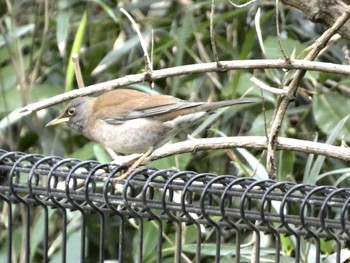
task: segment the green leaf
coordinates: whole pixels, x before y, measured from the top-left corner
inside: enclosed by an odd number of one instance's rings
[[[350,103],[349,99],[340,94],[336,92],[330,92],[320,94],[314,97],[313,106],[312,104],[315,120],[317,125],[325,134],[330,135],[330,133],[334,131],[334,127],[345,117],[349,115],[350,111]],[[346,136],[345,140],[349,140],[350,130],[350,123],[346,122],[342,130],[338,132],[338,138],[339,140],[344,133]]]
[[[65,157],[70,158],[76,158],[80,160],[88,160],[93,158],[94,156],[94,147],[95,143],[94,142],[90,142],[86,144],[70,154]]]
[[[248,165],[250,166],[250,170],[255,172],[254,178],[259,180],[263,180],[268,179],[268,174],[265,167],[264,166],[258,158],[253,155],[247,150],[243,148],[239,148],[235,149],[245,160]]]
[[[326,157],[324,156],[318,156],[310,172],[309,176],[304,176],[303,181],[303,183],[316,184],[317,180]],[[349,116],[347,116],[341,120],[340,121],[335,127],[332,131],[332,132],[326,142],[326,144],[332,144],[335,140],[341,133],[345,124],[347,121]]]
[[[143,257],[146,262],[148,258],[152,257],[155,253],[157,248],[158,242],[157,236],[158,232],[159,231],[158,226],[155,222],[156,221],[148,221],[150,222],[145,222],[144,225],[143,232],[144,230],[143,237]]]
[[[290,179],[289,177],[293,175],[294,168],[295,164],[295,159],[296,161],[295,155],[292,151],[288,151],[286,150],[284,151],[280,151],[279,153],[278,172],[278,180],[276,181],[289,181]]]
[[[15,28],[12,32],[4,37],[4,35],[0,35],[0,47],[2,47],[10,43],[17,38],[18,39],[21,37],[34,31],[35,25],[33,24],[26,24],[26,25],[19,27]],[[13,32],[14,31],[16,32]]]
[[[97,161],[101,162],[102,163],[109,163],[111,161],[111,157],[109,156],[105,150],[101,145],[93,143],[93,151],[96,157]]]
[[[107,69],[111,66],[119,61],[135,47],[139,44],[139,40],[138,36],[134,36],[128,40],[124,43],[123,43],[121,47],[115,48],[110,51],[106,55],[93,70],[91,74],[95,76]],[[145,33],[147,34],[143,34],[143,36],[147,36],[150,32]]]
[[[186,12],[183,20],[182,25],[175,33],[175,38],[177,41],[177,45],[176,43],[177,50],[174,62],[175,66],[179,66],[184,64],[184,57],[186,48],[188,44],[187,42],[189,37],[191,33],[191,29],[193,22],[193,12],[192,8],[188,8]],[[174,96],[178,87],[179,83],[179,78],[174,78],[173,83],[171,91],[171,95]]]
[[[266,58],[269,59],[283,59],[283,56],[281,52],[280,47],[278,43],[278,38],[275,36],[268,36],[264,42],[265,49],[266,53]],[[285,52],[288,57],[292,55],[293,52],[297,53],[295,54],[299,54],[307,47],[298,41],[290,38],[289,38],[287,39],[282,39],[282,45]]]
[[[56,18],[56,22],[57,26],[56,35],[57,45],[61,56],[64,56],[66,50],[66,46],[69,33],[70,25],[70,14],[69,10],[65,8],[61,8],[58,12]]]
[[[268,129],[270,122],[271,124],[272,117],[274,113],[274,110],[268,110],[265,112],[263,112],[256,117],[253,123],[251,128],[248,133],[248,135],[255,136],[266,136],[265,127],[266,126],[267,126],[267,130]],[[281,131],[281,136],[284,136],[284,130],[285,130],[287,126],[287,122],[286,117],[283,121]],[[265,117],[264,118],[264,113],[267,116]],[[266,124],[265,123],[265,118],[266,120]]]
[[[42,210],[39,210],[35,211],[38,216],[34,223],[34,226],[32,226],[31,233],[31,259],[32,263],[34,261],[34,257],[38,251],[40,246],[42,243],[44,239],[44,230],[45,216],[44,210],[40,209]],[[48,210],[48,216],[47,214],[49,221],[54,212],[53,208]]]
[[[15,110],[13,111],[2,119],[0,121],[0,131],[4,130],[6,128],[15,123],[21,119],[22,119],[23,116],[24,115],[19,113],[19,110]]]
[[[71,51],[70,56],[68,60],[68,64],[66,76],[65,90],[66,92],[71,90],[74,77],[74,70],[73,63],[71,58],[73,54],[79,54],[79,51],[83,42],[85,30],[86,30],[87,22],[87,12],[85,11],[80,22],[73,44]]]
[[[81,247],[81,233],[79,230],[68,235],[67,244],[67,262],[80,262],[81,258],[80,259]],[[50,261],[51,262],[55,263],[62,262],[62,254],[61,256],[62,251],[60,250],[55,253]]]
[[[99,5],[100,5],[100,6],[113,20],[117,25],[118,22],[117,17],[115,15],[112,8],[110,7],[106,4],[100,0],[92,0],[92,2],[94,2]]]
[[[158,160],[152,161],[149,165],[158,169],[169,169],[173,168],[179,170],[185,170],[187,166],[191,159],[191,153],[184,153],[186,154],[181,154],[173,156],[165,157],[167,158],[162,158]]]
[[[343,168],[339,169],[328,172],[321,174],[318,176],[318,180],[323,180],[321,179],[325,178],[329,176],[333,178],[331,179],[334,180],[336,175],[341,175],[333,184],[333,186],[338,187],[339,187],[341,183],[345,183],[347,187],[347,182],[349,178],[350,170],[350,168]]]
[[[304,174],[303,176],[304,180],[310,175],[314,160],[315,156],[315,154],[309,154],[305,165]],[[317,135],[313,141],[316,142],[317,142],[318,137]]]
[[[238,71],[239,73],[239,78],[235,78],[226,84],[221,91],[222,97],[226,99],[232,99],[234,96],[239,97],[256,97],[260,98],[261,96],[261,91],[259,87],[255,86],[255,85],[251,80],[252,76],[254,75],[249,72],[242,71]],[[274,102],[274,96],[271,92],[264,92],[264,101],[267,102]],[[233,82],[237,82],[236,84]]]
[[[289,236],[290,237],[283,236],[285,235],[280,234],[281,245],[283,250],[284,250],[287,256],[293,255],[292,254],[295,248],[295,246],[293,242],[291,237]]]

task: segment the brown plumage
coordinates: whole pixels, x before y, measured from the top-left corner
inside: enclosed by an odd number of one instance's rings
[[[107,92],[97,97],[80,97],[75,99],[68,105],[60,116],[47,124],[47,126],[65,123],[75,131],[80,132],[88,138],[123,154],[142,153],[150,149],[158,148],[170,140],[179,130],[216,109],[233,105],[257,102],[253,99],[239,99],[215,102],[189,102],[171,96],[163,95],[152,95],[134,90],[128,89],[119,89]]]

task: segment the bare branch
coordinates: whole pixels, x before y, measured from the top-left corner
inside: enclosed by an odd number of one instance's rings
[[[173,144],[168,144],[154,151],[148,159],[148,161],[154,160],[177,154],[207,150],[220,149],[225,149],[237,147],[248,148],[260,150],[265,150],[267,145],[267,140],[265,136],[238,136],[236,137],[229,137],[209,138],[193,139]],[[339,159],[347,162],[350,161],[350,148],[346,147],[332,145],[316,142],[296,139],[279,137],[276,143],[276,150],[288,150],[297,151],[305,153],[322,155]]]
[[[72,54],[72,58],[74,69],[75,75],[77,82],[79,88],[84,88],[85,86],[81,71],[80,65],[79,63],[78,54]]]
[[[310,20],[314,22],[323,23],[328,26],[331,27],[335,22],[347,9],[347,5],[341,1],[332,1],[310,0],[280,0],[285,4],[296,8],[302,11]],[[347,21],[344,27],[340,28],[339,33],[344,38],[350,39],[350,21]]]
[[[214,58],[219,68],[221,66],[220,63],[219,57],[218,56],[216,44],[215,39],[214,25],[214,21],[215,7],[215,0],[212,0],[211,3],[210,23],[210,36],[212,49]]]
[[[279,13],[279,0],[276,0],[276,13],[275,17],[276,21],[276,27],[278,42],[280,49],[281,52],[285,60],[288,62],[290,61],[290,59],[287,55],[283,47],[282,41],[281,38],[280,28]]]
[[[221,68],[218,69],[217,64],[212,62],[210,63],[195,64],[157,70],[153,71],[152,78],[154,80],[188,74],[221,71],[226,71],[240,69],[264,69],[268,68],[291,69],[318,70],[318,71],[334,73],[346,75],[350,75],[350,67],[346,65],[341,65],[329,63],[317,62],[301,60],[293,60],[289,63],[287,63],[283,60],[237,60],[233,61],[221,61]],[[76,97],[89,95],[94,93],[108,91],[114,88],[125,86],[145,81],[144,74],[135,74],[108,81],[88,86],[83,89],[73,90],[26,106],[15,111],[23,116],[31,113],[74,98]]]
[[[288,106],[291,100],[293,100],[296,91],[299,85],[299,83],[306,73],[306,69],[299,69],[294,76],[287,90],[287,94],[283,97],[279,106],[276,110],[275,118],[272,123],[270,131],[267,152],[267,169],[272,180],[276,177],[276,172],[275,161],[274,157],[276,148],[277,139],[282,123],[284,117]],[[347,22],[350,17],[350,6],[344,14],[338,19],[334,25],[323,34],[320,38],[315,41],[315,45],[311,52],[306,56],[305,60],[314,60],[326,45],[333,35],[336,34],[340,27],[341,27]]]
[[[267,85],[255,77],[251,77],[253,78],[250,78],[251,82],[252,82],[258,87],[263,90],[267,91],[274,94],[281,95],[285,95],[287,93],[286,90],[282,89],[274,88]]]
[[[252,0],[246,3],[242,4],[238,5],[240,4],[236,4],[229,0],[230,4],[237,8],[242,8],[246,7],[251,4],[255,2],[256,2],[256,0]]]
[[[146,69],[145,74],[146,72],[146,78],[151,79],[152,79],[153,66],[149,55],[147,49],[146,44],[138,26],[135,21],[132,17],[124,8],[120,8],[120,11],[128,18],[137,34],[140,41],[141,46],[144,53],[144,56],[146,65]]]

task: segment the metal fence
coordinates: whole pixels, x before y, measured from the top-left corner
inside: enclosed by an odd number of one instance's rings
[[[251,178],[239,178],[229,175],[216,176],[208,173],[180,172],[172,170],[158,170],[147,168],[139,168],[125,180],[117,180],[126,168],[92,161],[83,161],[0,150],[0,206],[2,210],[0,218],[0,262],[99,262],[109,259],[113,262],[206,262],[343,262],[349,257],[346,241],[350,241],[350,189],[338,189],[333,187],[296,184],[290,182],[258,181]],[[78,218],[72,226],[73,218]]]

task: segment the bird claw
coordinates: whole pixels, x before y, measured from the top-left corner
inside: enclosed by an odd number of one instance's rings
[[[135,171],[137,167],[139,167],[143,162],[147,160],[147,158],[151,155],[153,151],[153,147],[151,147],[143,154],[136,154],[138,155],[137,160],[133,162],[133,163],[126,172],[119,177],[118,177],[113,180],[118,181],[119,181],[128,177],[131,173]],[[135,156],[135,154],[134,154],[130,156]]]
[[[140,158],[143,155],[141,154],[130,154],[132,155],[121,156],[119,155],[114,157],[114,160],[110,162],[111,164],[120,165],[120,166],[125,165],[130,165]]]

